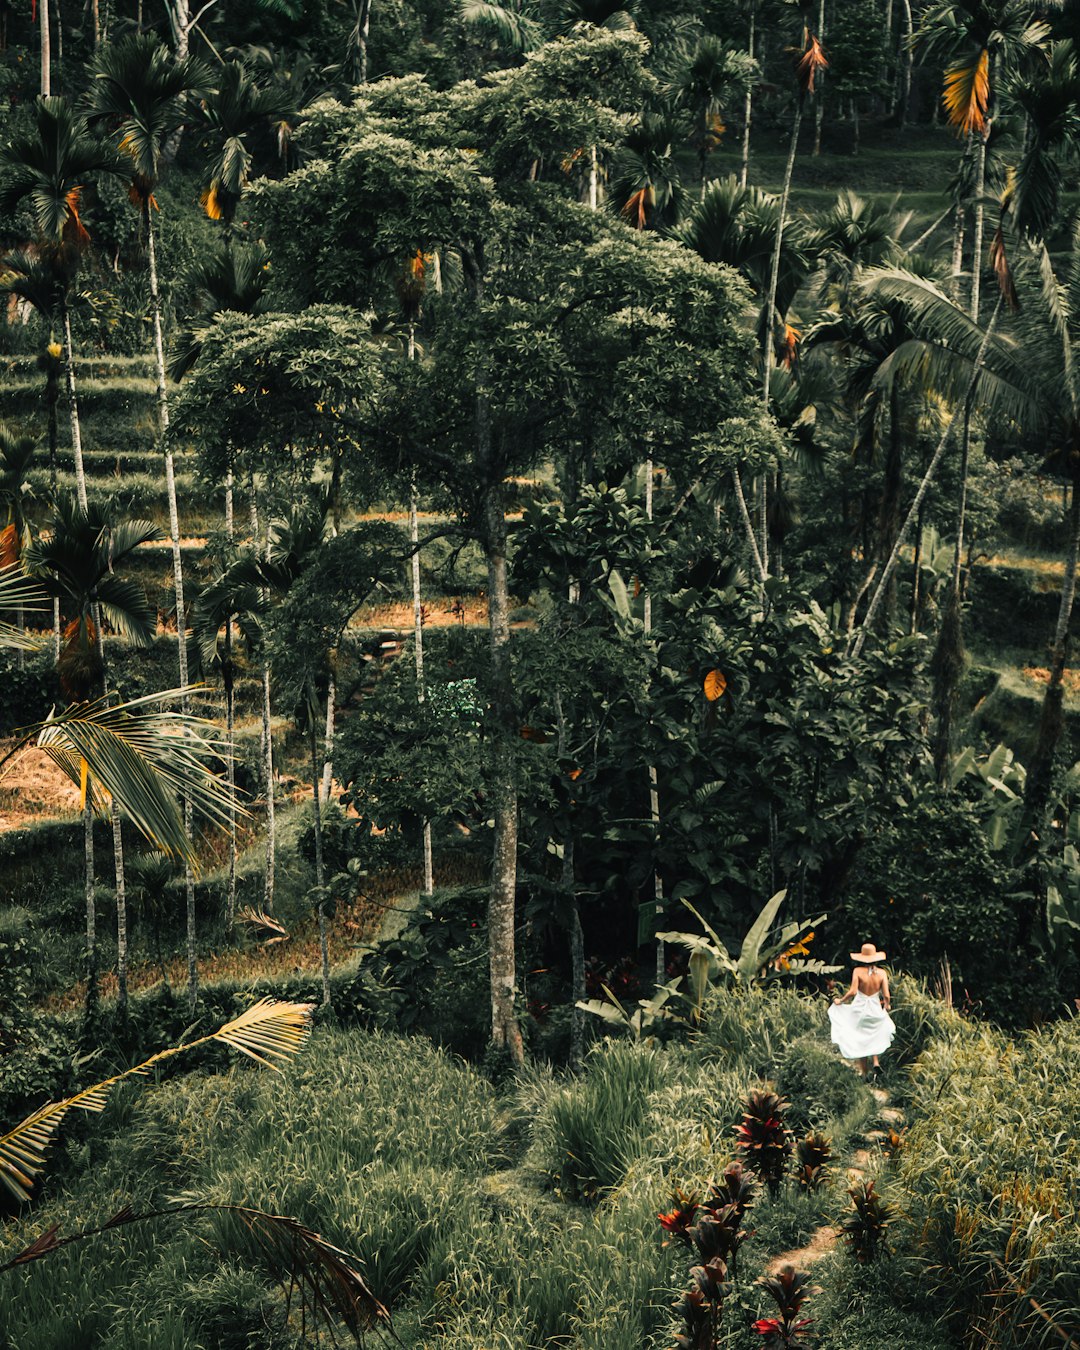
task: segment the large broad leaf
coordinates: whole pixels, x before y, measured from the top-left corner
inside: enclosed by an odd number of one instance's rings
[[[103,1111],[114,1084],[133,1076],[145,1076],[154,1065],[216,1040],[275,1070],[303,1047],[309,1035],[313,1005],[276,1001],[267,997],[215,1031],[192,1042],[161,1051],[140,1064],[93,1085],[64,1100],[43,1106],[0,1139],[0,1181],[19,1201],[30,1199],[35,1178],[44,1166],[46,1152],[67,1115],[74,1109],[97,1113]]]
[[[752,980],[763,964],[761,949],[763,941],[787,895],[786,887],[774,895],[767,901],[745,937],[736,964],[739,976],[745,980]]]

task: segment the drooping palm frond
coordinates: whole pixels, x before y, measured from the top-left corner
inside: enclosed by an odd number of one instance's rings
[[[33,613],[46,611],[48,597],[43,587],[33,578],[29,576],[20,563],[0,568],[0,612],[21,610]],[[38,646],[38,640],[15,625],[0,621],[0,650],[33,650]]]
[[[7,253],[0,261],[0,290],[27,304],[51,326],[59,313],[64,284],[65,270],[60,259],[54,250],[39,250],[35,248],[23,248]]]
[[[460,0],[459,16],[463,24],[484,34],[509,51],[523,54],[539,47],[544,39],[544,31],[535,5],[528,0],[509,0],[505,3],[493,3],[488,0]]]
[[[114,705],[105,700],[76,704],[48,719],[37,733],[37,742],[80,789],[112,799],[149,844],[198,868],[199,862],[184,826],[180,800],[186,796],[195,812],[211,823],[227,827],[235,810],[244,815],[216,768],[233,750],[223,742],[213,723],[178,712],[173,706],[184,696],[182,690],[171,690]]]
[[[359,1346],[366,1331],[377,1330],[393,1336],[389,1312],[368,1287],[356,1268],[359,1261],[292,1218],[233,1204],[194,1200],[138,1213],[127,1205],[98,1226],[62,1236],[56,1223],[45,1230],[33,1242],[0,1265],[0,1272],[36,1262],[70,1245],[86,1241],[119,1228],[163,1218],[175,1219],[202,1214],[216,1214],[237,1219],[251,1237],[271,1277],[283,1288],[289,1301],[299,1289],[304,1317],[317,1326],[321,1320],[330,1330],[343,1324]]]
[[[68,1114],[75,1109],[97,1114],[105,1109],[113,1086],[130,1077],[147,1075],[153,1066],[216,1040],[260,1063],[276,1070],[304,1047],[310,1034],[313,1005],[284,1002],[264,998],[238,1017],[199,1039],[163,1050],[139,1064],[60,1101],[45,1105],[0,1138],[0,1180],[18,1201],[29,1200],[36,1178],[45,1166],[46,1154]]]
[[[65,243],[81,245],[88,237],[79,217],[80,196],[90,179],[101,173],[121,173],[123,165],[117,154],[88,132],[85,124],[68,100],[57,96],[37,99],[34,108],[34,130],[17,135],[0,153],[0,210],[13,211],[26,201],[38,233],[54,245]]]
[[[209,69],[190,55],[179,60],[152,34],[135,34],[102,49],[94,60],[86,97],[89,126],[106,126],[117,136],[119,151],[131,161],[135,186],[142,200],[147,199],[160,175],[162,151],[167,139],[184,118],[183,97],[206,88],[213,82]]]
[[[945,73],[942,100],[946,110],[949,123],[964,135],[985,132],[990,94],[989,65],[989,52],[984,48],[973,58],[950,66]]]

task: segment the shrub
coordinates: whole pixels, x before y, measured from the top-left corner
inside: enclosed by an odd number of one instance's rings
[[[660,1051],[631,1042],[611,1040],[599,1044],[590,1052],[584,1074],[552,1094],[535,1129],[537,1148],[535,1158],[541,1169],[551,1177],[560,1191],[574,1198],[594,1201],[621,1182],[641,1144],[641,1128],[649,1110],[649,1095],[665,1081],[665,1059]]]
[[[696,1053],[704,1062],[745,1066],[748,1076],[769,1077],[775,1074],[788,1045],[798,1037],[821,1031],[824,1023],[820,1007],[813,999],[790,988],[774,984],[766,986],[720,986],[711,991],[705,1006],[704,1027],[695,1040]]]
[[[793,1127],[799,1130],[821,1127],[831,1120],[844,1116],[858,1108],[872,1106],[873,1100],[868,1088],[851,1069],[838,1058],[834,1048],[827,1047],[820,1036],[804,1035],[787,1046],[781,1059],[776,1079],[779,1091],[789,1100],[788,1117]]]

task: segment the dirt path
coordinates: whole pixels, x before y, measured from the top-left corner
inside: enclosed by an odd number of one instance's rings
[[[802,1247],[782,1253],[770,1259],[765,1269],[768,1275],[775,1275],[787,1264],[803,1271],[834,1249],[841,1230],[831,1225],[823,1225],[815,1230],[807,1244]],[[852,1155],[845,1170],[849,1186],[853,1186],[864,1177],[871,1164],[872,1156],[870,1148],[859,1148]],[[903,1122],[903,1114],[899,1109],[889,1106],[890,1096],[886,1089],[870,1088],[880,1108],[879,1116],[888,1126],[897,1127]],[[879,1145],[886,1137],[885,1131],[871,1130],[863,1138],[873,1146]]]

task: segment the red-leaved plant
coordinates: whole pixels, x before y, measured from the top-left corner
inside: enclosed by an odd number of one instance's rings
[[[784,1113],[789,1105],[775,1092],[767,1088],[751,1090],[744,1102],[742,1121],[736,1128],[737,1143],[743,1154],[746,1166],[758,1175],[773,1197],[777,1195],[793,1147],[791,1134],[784,1122]]]
[[[675,1190],[673,1210],[657,1215],[666,1235],[665,1242],[679,1241],[696,1255],[697,1263],[690,1269],[690,1285],[674,1308],[684,1323],[684,1331],[676,1337],[677,1350],[716,1350],[729,1278],[735,1278],[738,1250],[749,1235],[741,1221],[753,1201],[754,1185],[744,1174],[741,1164],[735,1162],[726,1169],[720,1182],[711,1183],[705,1196]]]
[[[778,1316],[760,1318],[752,1324],[752,1329],[761,1336],[764,1350],[808,1350],[812,1343],[811,1320],[800,1316],[804,1303],[819,1290],[809,1285],[809,1276],[795,1270],[794,1265],[783,1265],[774,1275],[760,1277],[758,1283],[770,1296],[777,1306]]]

